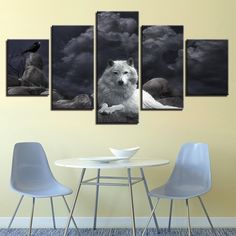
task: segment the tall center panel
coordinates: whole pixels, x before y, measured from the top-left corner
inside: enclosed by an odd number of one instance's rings
[[[139,17],[138,12],[97,12],[96,17],[96,45],[97,49],[96,54],[96,90],[97,94],[96,113],[96,120],[97,124],[138,124],[139,104],[138,75],[138,49],[139,27]]]

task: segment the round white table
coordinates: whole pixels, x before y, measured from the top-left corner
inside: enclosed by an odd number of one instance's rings
[[[153,210],[153,205],[151,199],[149,195],[149,191],[148,187],[144,173],[143,168],[161,166],[166,165],[170,162],[168,160],[156,159],[147,159],[133,158],[130,160],[106,162],[88,161],[85,160],[81,161],[80,158],[73,158],[71,159],[65,159],[56,161],[55,164],[58,166],[72,168],[78,168],[82,170],[79,182],[75,196],[66,227],[64,232],[64,236],[68,235],[67,234],[68,230],[73,214],[77,201],[81,186],[82,185],[95,185],[96,187],[95,211],[94,218],[94,223],[93,228],[96,229],[97,213],[98,202],[99,186],[124,186],[129,187],[130,191],[131,209],[132,222],[133,236],[136,236],[135,215],[134,209],[133,194],[132,185],[143,181],[146,192],[151,210]],[[99,173],[104,169],[127,169],[127,177],[103,176]],[[84,179],[85,171],[88,169],[97,169],[97,176],[86,180],[82,180]],[[131,169],[138,168],[140,169],[141,177],[131,177]],[[107,180],[127,180],[127,183],[103,182],[99,182],[104,179]],[[157,229],[159,232],[159,228],[155,214],[154,215],[154,221]]]

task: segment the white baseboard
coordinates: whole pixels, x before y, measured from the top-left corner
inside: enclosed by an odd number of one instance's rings
[[[131,227],[131,217],[97,217],[97,228],[127,228]],[[226,228],[236,228],[236,217],[211,217],[212,222],[215,228],[221,227]],[[52,228],[52,217],[35,217],[33,221],[33,227],[38,228]],[[208,228],[210,227],[206,217],[191,217],[191,226],[198,228]],[[92,228],[93,224],[93,217],[74,217],[77,223],[79,228]],[[29,224],[29,218],[25,217],[16,217],[13,223],[12,228],[27,228]],[[172,217],[172,227],[183,228],[187,227],[187,217]],[[136,217],[136,228],[144,227],[148,219],[147,217]],[[56,224],[58,228],[64,228],[67,221],[67,217],[56,217]],[[0,217],[0,228],[7,228],[11,218],[9,217]],[[168,223],[168,217],[158,217],[158,223],[161,228],[166,228]],[[150,222],[150,227],[154,227],[154,222]],[[72,222],[70,227],[74,227]]]

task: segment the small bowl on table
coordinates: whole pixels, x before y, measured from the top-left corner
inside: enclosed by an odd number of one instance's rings
[[[120,158],[122,157],[124,160],[128,160],[129,159],[136,154],[136,152],[141,148],[139,147],[133,147],[133,148],[117,149],[113,148],[109,148],[113,155]]]

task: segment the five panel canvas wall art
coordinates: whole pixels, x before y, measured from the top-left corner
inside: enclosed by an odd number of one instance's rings
[[[100,124],[108,123],[115,124],[121,124],[125,123],[132,124],[137,124],[138,122],[139,99],[138,80],[138,12],[97,12],[96,18],[97,34],[97,57],[96,55],[97,63],[97,123]]]
[[[48,40],[43,40],[36,39],[32,40],[7,40],[7,96],[48,96],[48,52]]]
[[[52,29],[52,106],[52,110],[89,110],[93,109],[93,95],[94,91],[93,82],[94,73],[93,75],[94,47],[94,33],[93,26],[53,26]]]
[[[96,87],[96,124],[139,124],[139,106],[141,101],[141,110],[182,110],[184,106],[183,85],[183,53],[184,27],[180,25],[145,25],[141,27],[141,38],[139,42],[139,15],[137,11],[123,12],[100,11],[96,13],[96,32],[93,25],[63,25],[51,27],[51,110],[92,110],[94,106],[94,82]],[[44,39],[12,39],[7,41],[7,63],[6,67],[7,75],[6,96],[46,96],[50,93],[48,87],[49,81],[49,41]],[[185,91],[187,96],[228,96],[228,40],[195,39],[186,41],[186,51],[185,55],[186,65],[186,82]],[[141,51],[141,72],[139,81],[139,43]],[[96,62],[96,73],[94,81],[94,62]],[[94,43],[96,44],[96,53],[94,53]],[[96,38],[96,42],[94,42],[94,34]]]
[[[141,31],[141,64],[142,66],[141,71],[142,99],[142,110],[163,110],[172,109],[181,110],[183,107],[183,26],[158,26],[154,25],[152,26],[142,26]]]

